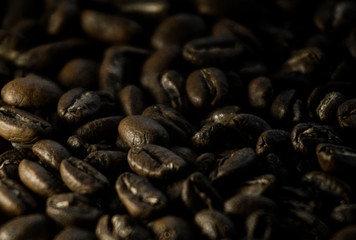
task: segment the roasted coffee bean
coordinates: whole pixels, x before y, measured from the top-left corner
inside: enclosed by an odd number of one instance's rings
[[[204,209],[195,214],[194,220],[195,222],[201,230],[202,234],[208,238],[212,240],[219,239],[236,239],[237,235],[236,229],[233,222],[222,212],[216,210],[210,209]]]
[[[194,162],[197,156],[195,152],[190,148],[188,147],[174,146],[169,149],[171,151],[182,158],[188,165],[194,164]]]
[[[194,169],[197,169],[195,170],[201,172],[204,174],[208,175],[214,168],[217,164],[217,161],[213,153],[207,152],[196,157],[195,161],[194,162]]]
[[[118,98],[120,102],[122,110],[123,111],[125,115],[138,115],[142,113],[145,108],[144,95],[141,89],[138,87],[134,85],[128,85],[121,90],[120,90],[118,94]]]
[[[63,193],[61,194],[55,194],[51,196],[47,199],[46,206],[46,212],[49,217],[58,223],[64,226],[75,226],[79,227],[86,228],[94,227],[97,221],[102,214],[102,210],[97,207],[94,204],[90,199],[82,195],[74,193]]]
[[[293,151],[293,147],[291,141],[291,137],[290,132],[284,130],[278,129],[272,129],[270,130],[264,131],[259,137],[257,140],[256,147],[256,154],[259,156],[266,156],[270,153],[274,153],[280,155],[287,155]]]
[[[270,174],[266,174],[259,176],[250,180],[248,180],[243,183],[235,190],[236,194],[248,195],[259,196],[268,196],[273,193],[276,187],[277,183],[277,179],[274,175]]]
[[[225,75],[220,69],[216,68],[204,68],[193,72],[189,75],[186,81],[186,91],[188,99],[195,108],[200,109],[214,107],[220,103],[224,98],[227,94],[229,85]]]
[[[146,240],[153,239],[152,234],[142,225],[129,216],[127,215],[122,215],[116,214],[112,216],[107,215],[103,215],[99,220],[96,227],[96,233],[97,237],[101,240],[108,239],[106,240],[113,239],[111,240],[118,239],[129,239]]]
[[[68,89],[73,88],[96,89],[98,85],[98,75],[99,67],[98,63],[93,60],[89,59],[81,58],[75,58],[66,63],[61,70],[58,75],[58,82]]]
[[[82,228],[67,226],[69,227],[66,227],[57,234],[55,236],[53,239],[54,240],[66,240],[70,239],[83,240],[95,240],[97,239],[94,233],[91,232],[87,230],[81,229]]]
[[[18,171],[18,166],[22,159],[27,158],[31,159],[35,159],[35,156],[33,155],[31,150],[26,148],[22,148],[20,149],[11,149],[4,152],[0,155],[0,178],[2,179],[11,178],[9,179],[19,180]]]
[[[132,146],[136,146],[144,144],[156,144],[167,145],[169,141],[169,135],[166,130],[161,124],[151,118],[140,115],[131,115],[133,116],[128,116],[122,119],[119,124],[118,129],[119,134],[125,143],[132,147]]]
[[[209,113],[207,117],[202,121],[203,124],[211,122],[219,122],[226,126],[231,127],[229,126],[233,125],[233,120],[236,115],[242,112],[241,108],[238,106],[234,105],[231,105],[219,108],[218,108]]]
[[[156,188],[146,179],[133,173],[125,172],[119,176],[116,182],[116,190],[120,199],[126,208],[126,209],[132,217],[145,219],[153,216],[159,212],[163,211],[164,208],[166,208],[168,201],[165,195],[161,191]]]
[[[178,111],[173,108],[166,106],[162,104],[157,104],[147,107],[142,113],[143,116],[149,117],[161,124],[167,131],[169,134],[171,140],[178,143],[183,143],[190,139],[195,132],[196,131],[193,125]]]
[[[346,204],[354,202],[355,198],[355,193],[353,189],[349,185],[349,184],[330,174],[322,172],[317,171],[313,171],[305,174],[301,179],[305,186],[312,188],[313,192],[317,192],[329,198],[329,204]]]
[[[90,143],[96,143],[100,141],[105,139],[108,140],[112,140],[116,139],[117,135],[115,133],[117,130],[118,125],[122,119],[122,117],[120,116],[109,116],[111,117],[98,118],[83,125],[76,129],[74,133],[84,140]]]
[[[205,124],[192,136],[191,141],[193,146],[199,149],[203,149],[206,150],[211,148],[212,149],[218,149],[224,146],[225,142],[226,132],[226,128],[222,123],[218,122],[210,122],[212,123],[207,123]]]
[[[51,124],[39,117],[23,110],[11,107],[3,106],[0,109],[0,136],[7,140],[11,142],[21,143],[26,144],[35,142],[41,138],[48,136],[52,132],[52,128]]]
[[[340,92],[332,92],[325,95],[325,98],[323,98],[319,105],[316,109],[316,112],[319,117],[321,121],[331,123],[337,122],[337,110],[340,105],[347,100],[346,99]]]
[[[314,153],[316,148],[317,144],[321,143],[342,144],[342,140],[338,133],[334,130],[332,126],[326,125],[321,125],[314,123],[299,123],[295,125],[291,133],[291,139],[293,147],[296,151],[305,155],[307,154]]]
[[[144,177],[156,179],[168,179],[179,175],[186,166],[186,162],[180,157],[168,149],[157,145],[149,144],[142,144],[144,145],[136,146],[132,147],[128,153],[127,157],[130,168],[139,175]]]
[[[7,222],[0,227],[0,239],[5,240],[11,240],[15,239],[20,240],[48,240],[52,239],[55,227],[53,222],[47,216],[43,214],[37,213],[38,214],[33,214],[20,216],[12,219]]]
[[[353,177],[353,173],[356,166],[355,164],[356,156],[356,150],[352,148],[340,145],[328,144],[318,144],[316,148],[316,153],[318,160],[319,164],[323,171],[328,172],[334,172],[339,173],[343,175],[346,174]]]
[[[25,185],[31,190],[40,196],[45,197],[49,197],[53,195],[53,194],[57,194],[65,191],[66,189],[64,185],[60,179],[55,175],[51,172],[39,164],[35,162],[29,160],[24,159],[20,163],[18,167],[19,176],[21,180],[21,182]]]
[[[164,0],[144,0],[146,1],[138,0],[121,0],[123,1],[115,2],[115,3],[119,10],[126,14],[132,15],[146,19],[152,19],[150,18],[157,19],[155,18],[160,19],[166,16],[171,8],[171,2],[168,2]]]
[[[169,105],[175,109],[179,111],[185,111],[188,107],[188,103],[187,98],[184,91],[184,81],[182,75],[178,72],[174,70],[168,70],[165,72],[160,76],[159,75],[160,80],[160,84],[167,96],[169,101]]]
[[[270,105],[273,99],[274,94],[274,90],[270,79],[266,77],[259,77],[250,81],[248,85],[248,92],[249,102],[252,107],[260,109],[267,109]]]
[[[356,128],[355,114],[354,114],[356,107],[356,99],[350,99],[339,105],[339,106],[337,110],[337,117],[339,125],[341,128],[347,131],[348,130],[354,131]]]
[[[141,26],[136,22],[130,19],[113,15],[105,14],[104,13],[92,10],[84,10],[81,14],[81,26],[85,33],[94,38],[104,42],[120,44],[126,44],[136,40],[141,35],[143,30]]]
[[[258,160],[254,150],[246,147],[241,149],[233,150],[229,153],[228,153],[220,159],[218,159],[218,166],[211,172],[209,177],[213,181],[220,181],[224,182],[225,179],[231,179],[238,178],[240,179],[247,176],[250,170],[257,166]]]
[[[40,161],[49,166],[59,171],[59,167],[62,160],[67,158],[71,155],[67,149],[61,144],[60,143],[50,139],[42,139],[33,144],[32,149],[33,153],[38,157]]]
[[[151,38],[151,43],[153,47],[158,48],[166,47],[172,45],[182,45],[188,41],[195,38],[201,37],[205,32],[205,24],[203,20],[199,16],[190,14],[178,14],[167,18],[158,25],[153,34]]]
[[[184,204],[194,212],[198,211],[205,208],[214,209],[220,210],[223,209],[223,202],[222,198],[216,189],[212,185],[208,178],[200,172],[195,172],[188,176],[188,178],[183,182],[181,197]]]
[[[188,240],[193,238],[193,230],[191,226],[186,220],[175,216],[173,216],[168,215],[163,217],[156,219],[148,224],[150,228],[155,235],[156,239],[175,239]]]
[[[59,169],[61,177],[63,181],[67,186],[71,190],[76,193],[86,195],[94,195],[107,189],[109,185],[108,179],[101,173],[89,164],[81,160],[74,157],[70,157],[62,161]]]
[[[67,122],[71,124],[77,124],[82,123],[88,120],[98,113],[99,109],[100,111],[101,101],[99,95],[95,92],[91,91],[87,91],[82,88],[73,88],[63,94],[60,98],[58,102],[57,108],[57,112],[60,118]]]
[[[0,182],[0,212],[6,216],[14,217],[15,216],[20,216],[29,213],[33,211],[37,208],[37,202],[30,192],[24,187],[20,184],[13,180],[9,179],[2,179]]]
[[[356,222],[356,204],[352,203],[354,204],[342,204],[338,206],[333,209],[330,216],[331,218],[332,219],[337,222],[345,225],[348,224],[355,224]]]
[[[332,235],[330,239],[333,240],[343,240],[352,239],[356,237],[356,225],[354,224],[350,225],[349,225],[339,230],[334,234]]]
[[[223,66],[228,63],[230,64],[242,58],[245,50],[243,44],[239,42],[237,38],[232,36],[212,36],[209,37],[194,39],[186,43],[183,49],[183,55],[186,60],[195,65],[200,66]]]
[[[245,224],[246,226],[246,232],[247,239],[261,239],[266,240],[281,237],[281,236],[277,234],[280,234],[281,228],[280,224],[277,219],[276,216],[268,211],[262,210],[257,210],[253,212],[247,217]]]

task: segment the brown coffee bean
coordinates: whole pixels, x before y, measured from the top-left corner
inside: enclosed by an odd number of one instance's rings
[[[188,240],[193,238],[193,230],[191,226],[186,220],[179,217],[167,215],[163,217],[156,219],[148,224],[152,231],[155,235],[157,240],[158,239],[175,239]]]
[[[94,233],[91,232],[87,230],[81,229],[82,228],[67,226],[69,227],[66,227],[57,234],[55,236],[53,239],[54,240],[66,240],[70,239],[83,240],[95,240],[97,239]]]
[[[138,115],[142,113],[145,107],[144,96],[143,91],[135,85],[128,85],[118,92],[118,96],[122,109],[125,115]]]

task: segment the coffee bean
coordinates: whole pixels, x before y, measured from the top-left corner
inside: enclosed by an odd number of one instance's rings
[[[351,239],[356,237],[356,231],[355,229],[356,225],[354,224],[350,225],[349,225],[337,231],[330,239],[333,240],[344,240]]]
[[[30,149],[22,148],[20,149],[11,149],[4,152],[0,155],[0,178],[2,179],[11,178],[9,179],[19,180],[18,171],[18,166],[22,159],[27,158],[35,160],[35,156]]]
[[[92,91],[87,91],[81,88],[73,88],[63,94],[60,98],[58,102],[57,109],[58,114],[60,118],[69,123],[74,124],[82,123],[89,120],[91,118],[99,112],[101,102],[100,98],[98,94]]]
[[[248,87],[248,94],[250,105],[255,108],[263,109],[267,109],[270,105],[272,101],[272,99],[274,95],[274,90],[270,79],[266,77],[259,77],[250,81]]]
[[[108,187],[109,183],[108,179],[101,173],[89,164],[81,160],[74,157],[69,157],[61,162],[59,170],[62,179],[69,189],[76,193],[86,195],[94,195],[99,193],[103,191]]]
[[[125,172],[119,176],[116,182],[116,190],[120,199],[124,205],[131,216],[137,218],[147,218],[152,217],[156,214],[161,211],[166,207],[167,203],[167,198],[161,191],[157,189],[146,179],[133,173]]]
[[[248,195],[259,196],[270,196],[275,190],[277,183],[277,177],[271,174],[265,174],[260,176],[259,176],[250,180],[248,180],[243,183],[235,190],[236,194]]]
[[[125,115],[138,115],[142,113],[145,108],[144,95],[141,89],[134,85],[127,85],[127,86],[120,90],[118,94],[118,97],[123,111]]]
[[[21,182],[25,185],[31,190],[40,196],[45,197],[49,197],[53,195],[53,194],[57,194],[65,191],[66,190],[61,180],[55,175],[45,168],[39,164],[35,162],[29,160],[23,159],[20,163],[18,167],[19,176],[21,180]]]
[[[168,97],[169,105],[175,109],[179,111],[183,111],[187,109],[188,108],[188,104],[186,96],[184,90],[184,83],[182,75],[178,72],[174,70],[168,70],[166,72],[162,73],[162,75],[157,77],[161,78],[160,79],[160,84],[163,89]]]
[[[71,226],[67,227],[66,227],[56,235],[53,239],[56,240],[75,239],[80,240],[95,240],[97,239],[94,233],[91,232],[80,228],[74,227],[69,227]]]
[[[185,240],[192,239],[193,237],[193,233],[191,225],[185,220],[181,218],[174,216],[168,216],[170,215],[156,219],[148,224],[150,228],[151,228],[156,237],[156,239],[164,238],[165,239],[180,239]]]
[[[340,92],[333,92],[326,94],[326,95],[320,103],[316,110],[316,112],[319,117],[321,121],[326,122],[332,123],[337,122],[337,110],[339,106],[340,105],[347,100],[346,99]]]
[[[37,202],[30,192],[24,187],[20,184],[13,180],[9,179],[2,179],[0,182],[0,212],[5,215],[11,217],[16,216],[20,216],[26,214],[35,210],[37,206]]]
[[[278,221],[275,215],[269,212],[270,211],[261,210],[257,210],[253,212],[247,217],[245,224],[246,226],[246,234],[248,239],[271,239],[281,237],[281,225]]]
[[[1,226],[0,231],[0,239],[5,240],[15,239],[22,240],[36,240],[34,239],[43,240],[47,240],[52,239],[53,233],[55,227],[52,221],[47,216],[43,214],[37,213],[38,214],[33,214],[20,216],[12,219]]]
[[[163,128],[161,124],[151,118],[140,115],[131,115],[133,116],[128,116],[121,120],[118,127],[118,131],[124,142],[125,142],[130,146],[136,146],[144,144],[158,144],[167,145],[169,141],[169,136],[165,128]]]
[[[354,112],[356,105],[356,99],[350,99],[344,102],[340,105],[339,106],[337,110],[338,122],[340,127],[345,130],[350,130],[354,131],[356,125],[355,123],[354,116]]]
[[[284,155],[284,154],[288,155],[289,153],[293,151],[293,147],[291,143],[291,136],[289,132],[284,130],[278,129],[270,129],[272,130],[267,130],[262,133],[257,140],[256,147],[256,154],[259,156],[266,156],[270,153],[275,153],[279,155]]]
[[[226,132],[226,128],[222,123],[218,122],[213,122],[211,123],[207,123],[205,124],[192,136],[191,141],[193,146],[199,149],[203,149],[205,150],[210,148],[217,149],[221,148],[225,143]]]
[[[354,224],[356,221],[356,205],[354,204],[342,204],[338,206],[337,206],[332,210],[331,215],[330,217],[335,221],[342,224]]]
[[[59,167],[62,160],[67,158],[71,156],[68,150],[62,145],[60,143],[50,139],[42,139],[33,144],[32,149],[33,153],[40,159],[40,161],[49,166],[59,171]]]
[[[63,193],[61,194],[56,194],[52,195],[47,199],[46,204],[46,212],[49,217],[58,223],[64,226],[75,226],[79,227],[86,228],[94,227],[97,221],[100,217],[102,215],[102,211],[97,207],[94,204],[90,199],[82,195],[79,195],[75,193]]]
[[[16,108],[3,106],[4,107],[0,107],[0,136],[11,142],[24,143],[32,143],[48,135],[52,132],[52,128],[51,124],[39,117],[28,112]]]

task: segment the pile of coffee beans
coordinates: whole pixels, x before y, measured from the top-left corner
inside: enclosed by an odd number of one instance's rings
[[[36,0],[0,0],[0,240],[45,239],[107,240],[130,239],[270,240],[277,239],[304,240],[356,240],[356,2],[351,0]]]

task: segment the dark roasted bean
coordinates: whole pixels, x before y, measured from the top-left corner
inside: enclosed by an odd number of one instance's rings
[[[250,81],[248,85],[248,94],[250,105],[255,108],[263,109],[267,109],[270,105],[273,99],[272,99],[274,95],[274,91],[271,80],[269,78],[265,77],[259,77]]]
[[[56,235],[53,239],[54,240],[66,240],[70,239],[83,240],[95,240],[97,239],[94,233],[90,232],[90,231],[75,227],[69,227],[71,226],[67,227],[66,227]]]
[[[49,197],[53,195],[53,194],[57,194],[65,191],[66,190],[63,183],[58,177],[48,170],[39,164],[35,162],[29,160],[24,159],[20,163],[18,168],[19,176],[23,184],[27,186],[31,190],[37,194],[43,197]]]
[[[4,224],[0,227],[0,239],[5,240],[14,240],[12,239],[21,240],[47,240],[52,239],[55,227],[52,221],[46,215],[37,213],[39,214],[33,214],[20,216],[12,219]]]
[[[16,108],[3,106],[4,107],[0,107],[0,136],[11,142],[22,143],[26,144],[35,142],[41,138],[48,136],[52,132],[52,128],[51,124],[39,117],[30,113]]]
[[[277,179],[274,175],[270,174],[264,174],[266,175],[262,175],[250,180],[245,181],[247,182],[242,183],[240,187],[236,190],[236,194],[250,195],[257,196],[262,196],[271,194],[275,189],[277,187],[276,185]]]
[[[31,154],[33,152],[29,149],[25,148],[21,148],[19,149],[14,149],[8,150],[4,152],[0,155],[0,178],[3,179],[9,178],[11,179],[15,179],[15,180],[19,179],[18,172],[18,166],[22,159],[27,158],[31,159],[35,159],[35,156]]]
[[[267,240],[277,238],[281,236],[277,235],[280,233],[281,228],[280,224],[277,219],[276,216],[268,211],[262,210],[257,210],[253,212],[247,217],[245,224],[246,226],[246,231],[247,239],[260,239]]]
[[[82,88],[73,88],[63,94],[60,98],[58,102],[57,109],[58,114],[60,118],[69,123],[74,124],[82,123],[88,120],[98,113],[100,108],[101,102],[99,95],[95,92],[91,91],[87,91]]]
[[[225,145],[223,139],[224,140],[226,136],[226,128],[222,123],[218,122],[210,122],[212,123],[207,123],[205,124],[192,136],[191,141],[193,145],[194,146],[200,149],[210,149],[208,148],[218,149]]]
[[[145,144],[156,144],[167,145],[169,141],[169,136],[165,128],[163,128],[161,124],[151,118],[139,115],[131,115],[133,116],[128,116],[121,120],[120,125],[119,123],[118,130],[119,134],[125,143],[126,142],[129,146],[135,146]]]
[[[165,92],[169,100],[169,105],[178,110],[178,111],[182,111],[186,110],[188,104],[187,101],[184,90],[184,82],[183,78],[180,73],[174,70],[167,70],[167,71],[163,73],[160,77],[160,84],[163,89]]]
[[[342,224],[355,224],[356,222],[356,204],[352,203],[354,204],[342,204],[336,207],[332,210],[331,215],[330,217],[335,221]]]
[[[148,180],[133,173],[127,172],[119,176],[116,182],[116,190],[120,199],[132,217],[141,218],[147,218],[151,217],[161,211],[166,207],[167,203],[167,199],[165,195],[159,190],[152,185]]]
[[[67,186],[70,189],[74,192],[85,195],[94,195],[107,189],[109,184],[108,179],[101,173],[89,164],[79,159],[71,157],[62,161],[59,168],[61,177],[63,181]]]
[[[120,102],[121,106],[122,109],[125,115],[138,115],[142,113],[145,108],[144,95],[141,89],[138,87],[134,85],[127,85],[127,86],[120,90],[118,94],[118,98]]]
[[[148,224],[152,231],[155,235],[157,240],[158,239],[175,239],[188,240],[193,238],[193,233],[191,225],[184,219],[174,216],[168,216],[170,215],[156,219]]]
[[[356,106],[356,99],[350,99],[339,105],[339,106],[337,110],[337,115],[339,126],[343,129],[347,131],[348,130],[354,131],[356,128],[355,112]]]
[[[356,225],[354,224],[350,225],[349,225],[339,230],[333,235],[332,235],[330,239],[333,240],[345,240],[352,239],[356,238]]]
[[[44,139],[39,141],[37,141],[34,145],[33,143],[32,149],[33,153],[40,159],[40,161],[49,166],[59,171],[59,167],[62,160],[67,158],[71,156],[68,150],[62,145],[60,143],[50,139]]]
[[[347,100],[346,99],[340,92],[332,92],[327,94],[326,94],[316,109],[316,112],[321,121],[331,123],[337,122],[337,110],[339,106],[340,105]]]
[[[128,153],[128,163],[131,169],[139,175],[144,177],[156,179],[168,179],[176,176],[186,167],[186,162],[180,157],[168,149],[157,145],[149,144],[145,144],[141,145],[132,147]]]
[[[123,1],[115,2],[119,10],[126,14],[136,15],[145,19],[156,18],[160,19],[166,16],[171,7],[171,2],[168,2],[164,0],[144,0],[146,1],[138,0],[121,0]]]
[[[259,156],[266,156],[270,153],[274,153],[280,155],[287,155],[292,152],[293,149],[291,141],[291,136],[289,132],[284,130],[278,129],[272,129],[270,130],[264,131],[259,137],[257,140],[256,147],[256,154]]]
[[[14,216],[18,216],[26,214],[35,210],[37,206],[37,202],[30,192],[24,187],[20,184],[13,180],[9,179],[0,180],[0,212],[5,215],[13,217]]]
[[[55,194],[51,196],[47,199],[46,206],[46,212],[48,216],[58,223],[64,226],[76,226],[85,228],[89,228],[94,226],[102,214],[102,211],[94,205],[92,201],[88,198],[84,196],[73,193],[64,193],[60,194]]]

